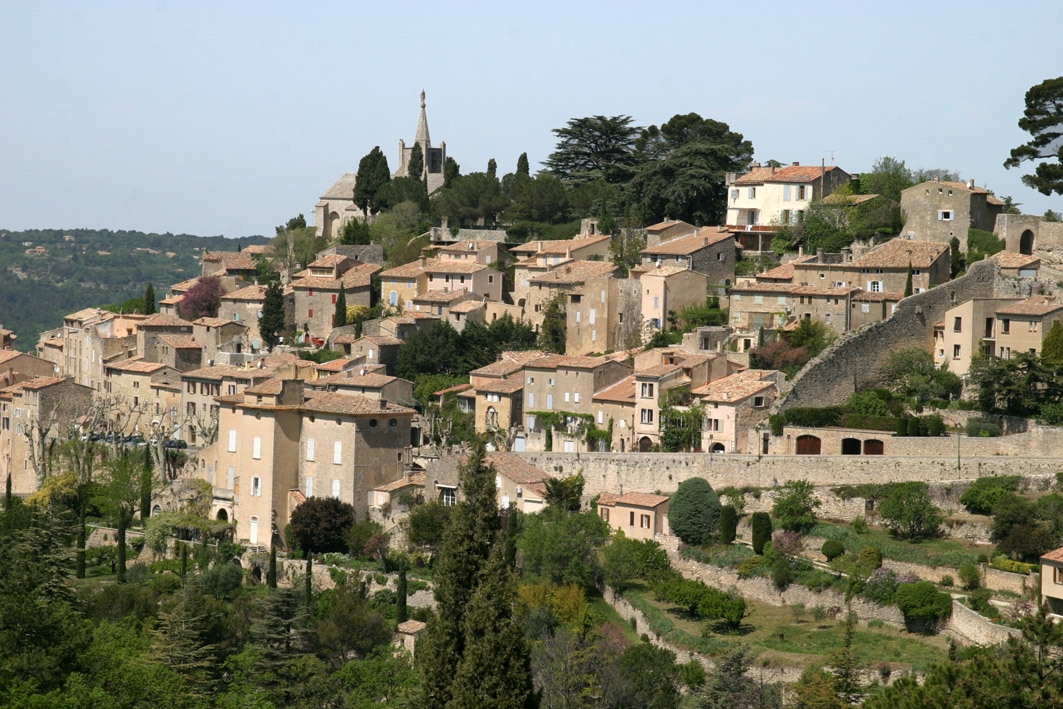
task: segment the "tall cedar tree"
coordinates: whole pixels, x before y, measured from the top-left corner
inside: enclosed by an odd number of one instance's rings
[[[347,325],[347,309],[345,292],[343,288],[341,288],[336,300],[335,306],[335,310],[333,318],[333,327],[341,327]]]
[[[1024,116],[1018,122],[1019,127],[1033,136],[1028,142],[1012,150],[1009,158],[1003,165],[1009,169],[1029,160],[1037,164],[1033,173],[1022,176],[1023,183],[1045,195],[1054,193],[1063,195],[1063,116],[1063,76],[1053,79],[1049,79],[1029,89],[1026,95]]]
[[[143,298],[143,313],[146,315],[151,315],[156,313],[156,300],[154,288],[152,283],[149,283],[146,288]]]
[[[262,315],[258,320],[259,333],[265,346],[270,350],[278,343],[280,335],[285,326],[285,312],[283,294],[279,282],[273,282],[267,286],[264,295]]]
[[[415,143],[411,150],[411,154],[408,163],[408,176],[415,179],[420,180],[423,178],[424,168],[424,157],[422,148],[420,143]]]
[[[478,438],[460,472],[460,487],[464,492],[464,498],[454,507],[438,550],[435,565],[435,598],[437,602],[437,615],[428,625],[424,639],[418,648],[418,659],[422,669],[423,705],[442,707],[452,698],[452,684],[464,656],[467,644],[463,621],[481,576],[480,571],[485,565],[500,528],[493,469],[484,463],[484,442]]]
[[[370,214],[375,214],[379,212],[379,208],[376,203],[376,194],[390,179],[390,172],[386,157],[377,145],[365,156],[361,159],[356,176],[356,183],[353,194],[354,203],[364,212],[366,222]]]
[[[220,280],[217,276],[204,276],[186,292],[178,307],[181,317],[190,321],[205,317],[216,317],[218,310],[220,299],[225,294]]]
[[[518,709],[535,705],[530,668],[530,653],[521,623],[515,618],[516,584],[513,572],[505,563],[503,545],[495,544],[481,573],[479,585],[472,597],[464,615],[465,650],[453,681],[451,702],[447,705],[456,709],[476,709],[490,707]]]

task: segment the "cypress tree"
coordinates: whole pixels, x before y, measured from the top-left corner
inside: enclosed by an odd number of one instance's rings
[[[180,543],[180,577],[183,583],[185,580],[187,575],[188,559],[188,546],[184,543]]]
[[[122,584],[126,583],[126,542],[127,514],[124,506],[120,506],[118,512],[117,543],[117,583]]]
[[[903,297],[907,297],[913,295],[913,271],[912,267],[911,262],[909,262],[907,274],[905,287]]]
[[[144,454],[143,467],[141,475],[140,493],[140,516],[143,523],[150,517],[151,509],[152,481],[153,475],[152,446],[150,442],[144,446]]]
[[[528,157],[526,151],[519,156],[517,163],[516,172],[517,175],[530,176],[530,170]]]
[[[307,556],[306,570],[305,577],[305,602],[308,609],[311,606],[312,600],[312,556],[308,551]]]
[[[12,506],[13,497],[12,486],[12,477],[10,472],[6,480],[5,487],[4,510],[6,512],[10,510]]]
[[[418,652],[422,673],[422,705],[443,707],[450,701],[456,673],[465,651],[466,637],[463,622],[491,548],[500,528],[493,469],[484,464],[485,445],[483,439],[477,439],[466,462],[460,469],[460,486],[465,496],[454,508],[437,553],[434,577],[437,615],[429,624]]]
[[[151,315],[156,313],[156,298],[152,282],[150,283],[146,287],[143,299],[143,309],[145,315]]]
[[[264,345],[271,351],[279,340],[279,336],[284,330],[286,323],[283,295],[279,282],[275,281],[267,285],[264,295],[262,311],[262,316],[258,320],[259,333]]]
[[[488,162],[486,174],[491,178],[495,178],[497,174],[497,163],[492,157]]]
[[[410,158],[408,162],[407,171],[409,177],[420,180],[424,177],[424,157],[422,148],[420,143],[415,143],[411,151]]]
[[[530,654],[522,626],[513,615],[516,602],[516,583],[512,572],[506,564],[502,547],[496,544],[481,574],[480,583],[464,614],[465,651],[453,679],[452,698],[447,706],[457,709],[476,709],[487,707],[519,709],[533,705],[534,696],[530,668]]]
[[[76,542],[75,569],[75,577],[80,579],[85,578],[86,572],[86,513],[87,503],[83,499],[84,492],[80,485],[77,493],[78,501],[78,524]]]
[[[754,512],[751,518],[752,545],[755,553],[759,555],[763,553],[764,545],[770,540],[773,529],[771,520],[767,512]]]
[[[728,504],[721,508],[719,523],[721,541],[726,544],[732,543],[736,536],[738,517],[736,508],[732,505]]]
[[[506,512],[505,554],[506,565],[514,569],[516,562],[517,538],[519,535],[518,513],[515,507],[510,507]]]
[[[347,308],[344,288],[341,288],[335,304],[335,310],[333,318],[333,327],[341,327],[347,325]]]
[[[404,567],[399,570],[399,572],[396,589],[397,600],[396,601],[396,623],[402,623],[407,620],[407,573]]]
[[[275,546],[271,545],[270,550],[270,554],[269,565],[267,575],[267,586],[274,589],[277,588],[277,581],[276,550]]]

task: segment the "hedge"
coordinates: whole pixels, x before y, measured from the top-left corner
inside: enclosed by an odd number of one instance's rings
[[[989,563],[989,567],[995,569],[1008,572],[1023,574],[1029,574],[1038,568],[1036,564],[1031,564],[1013,560],[1003,556],[999,556],[992,559]]]
[[[658,600],[676,604],[684,608],[695,617],[721,621],[727,628],[738,629],[747,612],[746,602],[741,596],[721,591],[700,581],[676,577],[656,585],[654,591]]]
[[[840,424],[842,427],[867,430],[873,430],[893,432],[897,430],[898,423],[898,418],[889,416],[875,416],[859,414],[846,414],[841,417]]]

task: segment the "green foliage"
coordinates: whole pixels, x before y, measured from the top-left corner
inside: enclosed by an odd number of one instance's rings
[[[279,342],[279,337],[286,327],[286,322],[282,289],[278,281],[268,284],[265,290],[261,317],[258,321],[258,329],[264,345],[270,351]]]
[[[364,221],[357,219],[349,219],[341,228],[338,235],[339,243],[343,245],[367,245],[372,243],[369,225]]]
[[[345,540],[347,549],[352,557],[373,558],[377,552],[377,545],[373,543],[375,539],[380,538],[383,533],[382,525],[371,519],[367,518],[348,526],[345,535]]]
[[[459,370],[459,358],[461,350],[461,336],[445,319],[433,323],[428,327],[410,335],[400,350],[396,364],[396,375],[413,381],[418,375],[433,374],[457,374]]]
[[[1028,416],[1036,414],[1044,405],[1060,403],[1063,399],[1063,367],[1044,362],[1041,357],[1027,353],[1016,353],[1009,359],[979,357],[972,359],[970,380],[976,386],[979,408],[986,413],[999,412],[1017,416]]]
[[[920,628],[933,629],[944,619],[951,615],[952,603],[950,596],[937,590],[932,582],[926,581],[899,584],[896,591],[896,600],[898,607],[904,615],[906,622]]]
[[[333,327],[341,327],[347,325],[347,310],[345,290],[341,288],[336,300],[333,318]]]
[[[734,505],[728,504],[721,507],[719,520],[720,534],[721,541],[726,544],[730,544],[735,540],[738,521],[738,512]]]
[[[631,587],[632,583],[637,580],[654,581],[665,571],[670,568],[667,553],[654,540],[634,540],[626,538],[621,531],[617,533],[612,542],[603,551],[603,577],[606,584],[621,593]]]
[[[765,544],[770,541],[773,528],[770,516],[765,512],[754,512],[750,520],[751,526],[752,544],[754,552],[759,555],[763,553]]]
[[[831,539],[827,539],[821,547],[821,552],[826,558],[828,562],[832,561],[845,553],[845,549],[841,542]]]
[[[218,562],[205,572],[196,577],[196,588],[202,593],[220,599],[229,598],[241,586],[243,579],[243,571],[239,564],[228,562]]]
[[[671,578],[657,584],[653,590],[658,600],[676,604],[695,618],[715,620],[731,631],[738,629],[747,612],[745,600],[741,596],[734,593],[721,591],[709,586],[698,580],[685,579],[677,574]]]
[[[1044,363],[1059,366],[1063,365],[1063,325],[1058,320],[1053,322],[1049,331],[1044,337],[1041,349],[1041,358]]]
[[[943,369],[937,369],[929,352],[919,348],[910,348],[892,352],[882,371],[882,380],[887,383],[889,390],[904,397],[915,399],[917,403],[924,403],[936,399],[958,398],[962,384],[956,375]]]
[[[310,498],[298,506],[291,515],[290,528],[296,544],[305,552],[315,553],[342,552],[347,550],[348,546],[345,537],[347,531],[355,521],[355,512],[353,506],[336,498],[326,497],[324,498]]]
[[[1063,155],[1060,146],[1061,127],[1063,123],[1063,112],[1059,109],[1063,98],[1063,76],[1046,80],[1030,88],[1026,93],[1024,114],[1018,123],[1019,127],[1031,136],[1029,141],[1012,150],[1004,165],[1008,169],[1018,166],[1027,161],[1034,162],[1036,166],[1032,174],[1022,175],[1023,183],[1045,195],[1063,194]]]
[[[862,568],[865,574],[882,567],[882,552],[878,547],[872,546],[868,546],[861,549],[858,555],[858,566]]]
[[[906,167],[905,162],[888,156],[884,156],[878,159],[873,165],[871,170],[860,175],[859,190],[861,194],[879,194],[892,201],[899,202],[902,190],[906,189],[914,184],[911,170]]]
[[[885,417],[890,416],[892,412],[886,402],[878,394],[876,390],[867,390],[863,392],[854,392],[847,400],[845,406],[847,412],[866,416]]]
[[[880,514],[886,527],[899,538],[911,540],[924,539],[937,536],[944,518],[940,510],[933,504],[927,484],[922,482],[909,482],[892,485],[889,494],[880,506]]]
[[[960,582],[965,590],[973,590],[977,588],[981,585],[981,574],[977,566],[972,563],[967,563],[958,568],[958,577]]]
[[[390,181],[391,176],[386,157],[377,145],[360,160],[353,195],[354,203],[362,210],[365,215],[377,214],[381,208],[376,199],[378,192]]]
[[[630,180],[636,160],[634,148],[640,128],[631,124],[633,120],[630,116],[619,115],[610,117],[598,116],[570,119],[564,128],[552,129],[558,140],[556,148],[543,163],[548,171],[566,183],[577,184],[601,179],[611,183],[622,183]]]
[[[411,545],[436,549],[442,540],[445,528],[452,508],[443,506],[439,501],[430,501],[411,509],[407,522],[408,527],[407,538]]]
[[[1008,493],[1017,490],[1021,480],[1020,476],[986,476],[978,479],[960,495],[959,501],[971,514],[991,514],[996,504]]]
[[[1050,520],[1042,519],[1038,505],[1007,491],[992,505],[993,524],[989,538],[998,545],[997,550],[1001,553],[1027,561],[1036,562],[1041,555],[1058,546],[1060,539],[1058,531],[1059,519]]]
[[[580,511],[585,480],[580,472],[563,478],[547,478],[544,484],[546,489],[544,497],[545,503],[550,507],[570,512],[576,512]]]
[[[801,533],[807,533],[815,525],[816,521],[814,510],[823,504],[813,496],[814,487],[809,481],[803,480],[785,482],[778,490],[772,510],[772,514],[778,521],[781,528],[790,531]]]
[[[1022,574],[1029,574],[1038,569],[1038,564],[1025,563],[1000,556],[995,556],[989,563],[990,567],[999,570]]]
[[[686,480],[679,484],[676,492],[670,500],[668,513],[669,525],[673,533],[686,544],[701,544],[713,534],[720,514],[720,500],[709,484],[704,478],[694,477]]]
[[[609,537],[608,525],[590,511],[576,514],[549,506],[542,513],[527,516],[524,521],[524,527],[518,542],[522,560],[522,569],[527,577],[547,579],[556,584],[574,584],[589,588],[594,587],[599,581],[601,574],[598,558],[598,551]]]
[[[539,347],[545,351],[561,354],[565,353],[567,327],[566,322],[565,299],[564,294],[559,294],[546,305],[542,322],[539,333]]]
[[[1004,239],[998,239],[992,232],[976,229],[972,227],[968,229],[966,265],[968,265],[1004,250],[1005,244]]]
[[[772,582],[776,589],[782,591],[786,589],[794,580],[794,575],[791,569],[789,559],[780,556],[773,561],[771,567],[771,576]]]

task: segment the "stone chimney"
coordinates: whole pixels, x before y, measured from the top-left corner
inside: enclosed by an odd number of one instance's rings
[[[968,180],[968,189],[973,190],[975,187],[975,182],[973,178]]]
[[[800,165],[799,161],[795,161],[791,163],[791,167],[792,166],[796,167]]]
[[[380,410],[384,412],[387,408],[388,402],[386,398],[381,397],[379,400]]]

